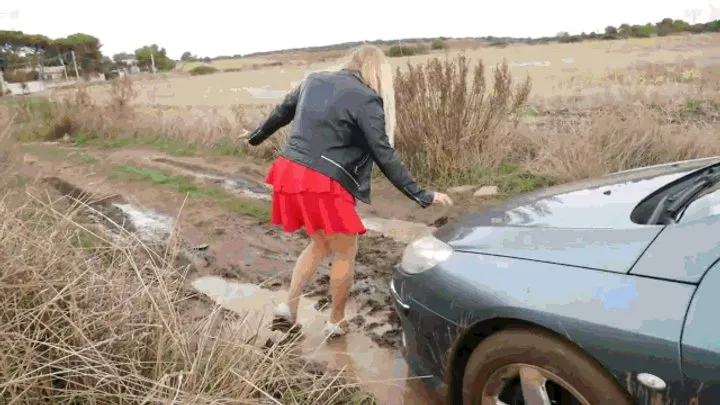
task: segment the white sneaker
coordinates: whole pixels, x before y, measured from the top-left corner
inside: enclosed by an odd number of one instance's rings
[[[301,326],[295,322],[297,321],[292,319],[292,315],[289,307],[285,302],[276,306],[273,312],[274,317],[272,321],[271,327],[270,327],[272,331],[280,331],[286,333],[296,333],[300,332]]]
[[[346,334],[346,331],[338,324],[334,324],[329,321],[327,321],[325,327],[325,331],[331,338],[334,337],[338,337],[342,336]]]
[[[277,305],[274,309],[274,317],[282,319],[286,321],[291,322],[292,320],[292,315],[289,307],[286,303],[282,303]]]

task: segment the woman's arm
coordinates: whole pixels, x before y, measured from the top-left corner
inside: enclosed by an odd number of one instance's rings
[[[382,101],[381,97],[373,97],[360,108],[357,117],[357,123],[364,134],[370,149],[372,157],[383,173],[393,185],[405,195],[424,208],[432,204],[434,199],[434,193],[421,188],[415,181],[409,171],[397,156],[396,152],[390,144],[385,129],[385,119]]]
[[[248,138],[248,143],[254,146],[258,145],[275,133],[276,131],[290,123],[294,117],[302,84],[287,94],[283,101],[275,107],[268,117],[259,127],[252,131]]]

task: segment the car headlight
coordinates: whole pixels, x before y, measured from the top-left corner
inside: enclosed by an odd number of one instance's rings
[[[415,241],[409,244],[404,251],[401,263],[401,267],[403,271],[412,274],[417,274],[426,271],[449,258],[453,251],[451,247],[433,236],[426,236]]]

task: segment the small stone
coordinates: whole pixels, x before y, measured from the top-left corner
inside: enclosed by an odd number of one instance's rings
[[[499,191],[497,186],[484,186],[475,191],[473,195],[475,197],[485,197],[498,195]]]
[[[31,165],[37,162],[38,160],[38,158],[34,156],[26,154],[26,155],[23,156],[23,162],[26,164]]]
[[[446,192],[453,194],[462,194],[471,192],[475,187],[476,186],[470,185],[461,185],[463,186],[458,186],[449,188]]]
[[[66,133],[66,134],[63,135],[63,141],[66,142],[70,142],[71,140],[71,139],[70,135]]]

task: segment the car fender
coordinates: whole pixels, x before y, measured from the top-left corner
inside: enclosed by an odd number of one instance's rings
[[[625,386],[630,375],[643,372],[653,374],[669,382],[682,382],[679,345],[685,314],[695,287],[691,285],[628,275],[520,259],[479,254],[457,253],[437,268],[416,276],[404,286],[405,294],[418,304],[457,325],[451,344],[455,347],[453,356],[466,355],[475,347],[468,344],[467,334],[475,333],[477,325],[491,331],[496,327],[496,320],[511,320],[543,328],[576,345],[609,371]],[[460,364],[453,358],[448,358],[448,364]],[[475,339],[476,344],[483,339]]]

